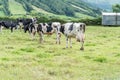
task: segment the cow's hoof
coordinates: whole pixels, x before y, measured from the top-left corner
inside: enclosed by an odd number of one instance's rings
[[[62,48],[64,50],[67,48]]]
[[[83,46],[82,48],[81,46],[80,50],[84,50]]]
[[[59,42],[59,46],[61,43],[62,42]]]
[[[75,41],[80,42],[80,40],[78,39]]]
[[[40,41],[39,43],[41,44],[44,43]]]

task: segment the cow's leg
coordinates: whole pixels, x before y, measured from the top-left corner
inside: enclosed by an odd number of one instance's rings
[[[35,38],[36,31],[33,29],[32,28],[31,37],[32,35],[32,40],[36,39]]]
[[[24,33],[26,33],[27,32],[27,28],[25,26],[24,28]]]
[[[56,33],[56,45],[58,41],[58,33]]]
[[[84,50],[84,41],[81,42],[81,46],[80,50]]]
[[[38,34],[40,37],[39,41],[40,39],[40,43],[43,43],[43,39],[44,41],[43,37],[43,33],[39,31]]]
[[[3,35],[2,29],[3,31],[3,26],[0,26],[0,33],[2,33]]]
[[[32,40],[34,40],[34,29],[31,27],[29,27],[28,30]]]
[[[0,26],[0,32],[2,32],[2,26]]]
[[[81,46],[80,50],[84,50],[84,41],[85,35],[83,33],[81,36],[80,43],[81,41]]]
[[[68,37],[66,37],[66,48],[68,48]]]
[[[60,37],[61,37],[61,33],[58,33],[59,37],[58,38],[59,44],[61,44]]]
[[[34,37],[33,33],[30,33],[31,39],[32,41],[34,38]]]
[[[44,37],[42,32],[40,32],[40,42],[43,43],[44,41]]]
[[[13,27],[9,28],[11,29],[11,32],[13,32]]]
[[[22,30],[22,26],[20,24],[20,33]]]
[[[33,34],[34,40],[35,38],[36,30],[35,32],[34,30]]]
[[[33,39],[33,29],[32,31],[30,27],[29,26],[28,31],[31,38],[32,41]],[[25,29],[25,33],[26,31],[27,29]]]
[[[56,40],[56,44],[59,43],[60,45],[60,38],[61,34],[59,33],[57,33],[56,38],[57,36]]]
[[[71,49],[72,47],[72,43],[71,38],[69,38],[70,46]]]

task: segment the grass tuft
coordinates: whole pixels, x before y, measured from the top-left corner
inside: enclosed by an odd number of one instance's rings
[[[93,60],[97,62],[103,63],[107,62],[107,58],[103,57],[97,57]]]
[[[35,55],[39,58],[47,58],[52,56],[48,53],[42,53]]]
[[[12,51],[12,54],[15,54],[18,55],[22,53],[18,50],[19,51]]]
[[[34,48],[22,48],[19,50],[26,52],[34,52]]]
[[[114,56],[116,57],[120,57],[120,53],[119,53]]]
[[[3,61],[9,61],[9,59],[5,57],[0,59]]]

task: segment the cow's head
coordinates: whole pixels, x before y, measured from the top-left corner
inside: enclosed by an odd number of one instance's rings
[[[17,24],[20,26],[23,26],[23,19],[18,18],[17,20]]]
[[[85,26],[87,26],[83,23],[77,23],[76,26],[77,24],[76,28],[77,34],[76,35],[77,41],[80,41],[78,42],[82,41],[83,43],[85,35],[84,34],[85,30]]]
[[[35,24],[37,23],[37,17],[33,18],[30,19],[32,19],[32,23]]]
[[[86,27],[85,23],[80,23],[80,32],[81,30],[84,34],[85,30],[85,26]]]
[[[57,33],[60,34],[61,23],[57,22],[53,22],[52,25],[53,30]]]
[[[48,25],[47,23],[40,23],[42,30],[43,33],[47,33],[47,29]]]

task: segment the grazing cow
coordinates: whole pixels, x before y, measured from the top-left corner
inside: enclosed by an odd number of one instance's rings
[[[13,21],[1,21],[0,24],[0,28],[2,32],[2,26],[8,29],[10,28],[12,33],[15,28],[16,30],[18,25],[17,22]]]
[[[23,26],[23,30],[25,26],[26,28],[29,24],[30,26],[30,23],[36,24],[37,22],[37,18],[30,18],[32,19],[26,18],[28,19],[17,19],[17,23],[18,23],[20,27],[20,32],[22,30],[22,26]],[[24,30],[24,31],[25,31],[26,30]]]
[[[25,26],[24,29],[25,34],[27,31],[28,31],[31,36],[31,37],[33,40],[37,31],[37,27],[38,25],[33,23],[29,23],[31,24]]]
[[[37,31],[40,37],[40,43],[44,42],[43,41],[43,34],[50,34],[50,35],[54,33],[56,33],[56,44],[59,43],[60,45],[60,40],[61,34],[60,30],[61,24],[58,22],[54,22],[50,23],[46,24],[48,23],[40,23],[38,26]]]
[[[72,49],[72,44],[71,40],[72,36],[74,39],[75,37],[78,42],[81,42],[82,45],[80,49],[80,50],[84,50],[84,44],[83,46],[84,42],[85,35],[84,32],[85,34],[85,29],[86,25],[83,23],[66,23],[61,26],[61,31],[66,37],[66,48],[68,48],[68,40],[69,38],[70,46]]]
[[[17,19],[17,21],[20,26],[20,32],[22,28],[22,25],[25,33],[28,31],[32,38],[33,40],[34,38],[34,37],[37,31],[37,26],[39,25],[36,24],[37,20],[36,18],[33,18],[29,19]]]

